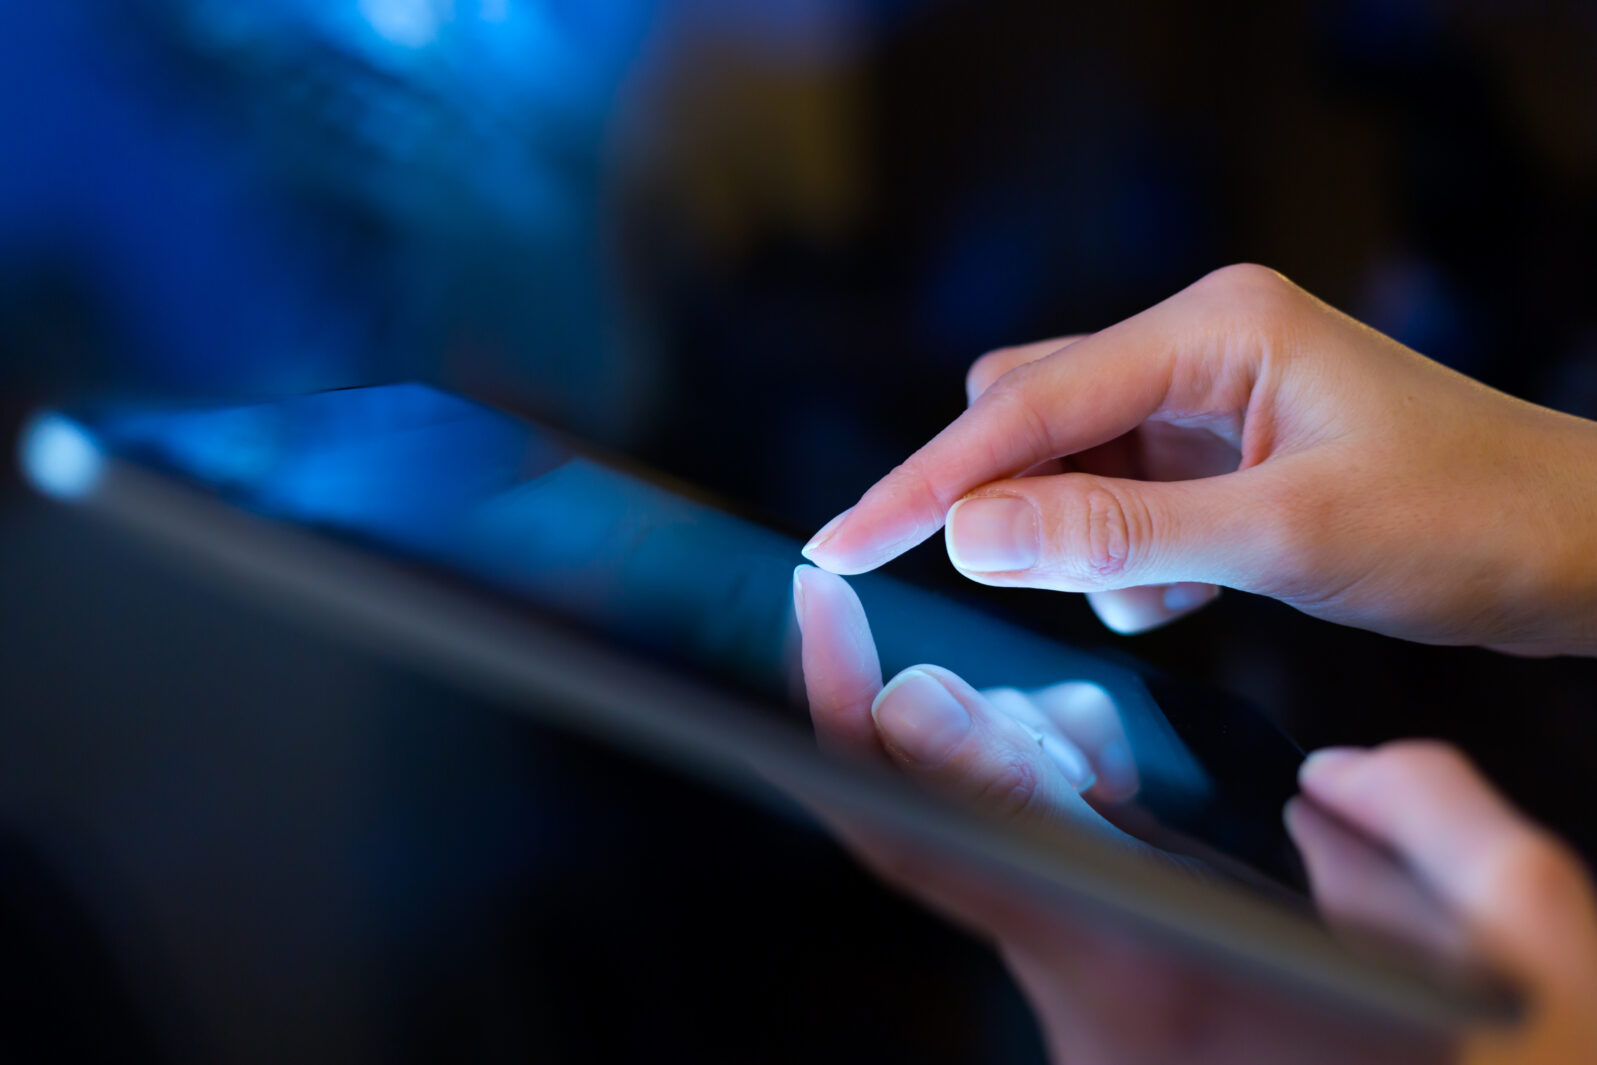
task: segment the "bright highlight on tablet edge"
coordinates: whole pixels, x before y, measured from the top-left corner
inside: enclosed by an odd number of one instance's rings
[[[105,460],[96,442],[81,426],[61,414],[49,412],[32,417],[21,433],[19,462],[24,476],[40,493],[64,499],[82,498],[93,490],[103,473]]]

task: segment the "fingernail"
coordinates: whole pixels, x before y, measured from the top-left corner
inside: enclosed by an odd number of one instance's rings
[[[963,706],[941,682],[926,672],[911,669],[897,676],[878,694],[872,705],[872,715],[890,746],[912,761],[925,765],[934,765],[946,759],[973,727],[970,715]]]
[[[947,549],[951,560],[957,568],[982,573],[1010,572],[1029,569],[1038,561],[1040,550],[1040,533],[1037,511],[1030,501],[1019,497],[999,496],[960,500],[951,510],[948,517]]]
[[[1084,792],[1093,786],[1097,778],[1084,754],[1073,744],[1063,742],[1052,736],[1044,734],[1040,741],[1041,747],[1056,763],[1077,792]]]
[[[1218,597],[1220,589],[1214,585],[1191,582],[1175,583],[1166,588],[1163,597],[1164,608],[1171,613],[1183,613],[1203,605]]]
[[[814,561],[812,552],[821,547],[835,533],[837,529],[852,511],[853,507],[850,507],[827,522],[801,549],[801,554]]]
[[[1361,748],[1345,746],[1322,748],[1310,753],[1299,768],[1299,779],[1304,781],[1325,776],[1328,772],[1332,772],[1336,766],[1343,765],[1364,752]]]

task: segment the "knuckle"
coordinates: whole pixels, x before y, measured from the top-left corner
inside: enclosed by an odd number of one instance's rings
[[[1090,592],[1123,586],[1130,571],[1137,565],[1154,537],[1153,519],[1145,504],[1097,478],[1082,474],[1067,474],[1062,477],[1062,489],[1057,499],[1057,525],[1052,534],[1055,567],[1062,578]]]
[[[1270,297],[1282,296],[1297,291],[1296,286],[1279,271],[1258,264],[1245,262],[1228,265],[1212,271],[1199,281],[1199,286],[1207,290],[1220,292],[1235,296],[1255,294]]]
[[[1126,569],[1130,551],[1132,532],[1127,508],[1119,495],[1099,485],[1090,489],[1086,496],[1086,560],[1093,576],[1107,580],[1117,577]]]
[[[1018,816],[1032,807],[1037,800],[1040,792],[1039,776],[1034,766],[1018,755],[1001,761],[982,784],[977,799],[983,807],[1005,817]]]
[[[1277,270],[1253,263],[1239,263],[1220,268],[1207,275],[1193,286],[1193,290],[1228,320],[1250,321],[1261,324],[1275,322],[1292,312],[1302,300],[1303,291]]]

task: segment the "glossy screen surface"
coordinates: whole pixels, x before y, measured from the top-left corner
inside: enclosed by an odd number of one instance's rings
[[[163,472],[263,518],[308,529],[465,581],[505,601],[625,646],[633,653],[740,693],[750,713],[774,715],[808,731],[791,588],[799,542],[656,479],[592,457],[547,430],[486,406],[417,383],[320,393],[269,403],[206,409],[107,413],[83,419],[84,432],[105,452]],[[1290,886],[1301,882],[1278,812],[1291,793],[1298,750],[1257,712],[1217,693],[1185,689],[1130,662],[1064,645],[883,575],[853,578],[877,643],[885,677],[921,661],[943,665],[982,690],[1002,685],[1098,715],[1099,757],[1126,781],[1113,804],[1138,825],[1148,820]],[[32,434],[82,468],[83,441],[56,419]],[[33,479],[48,478],[48,455]]]

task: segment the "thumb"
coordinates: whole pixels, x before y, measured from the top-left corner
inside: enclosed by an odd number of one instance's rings
[[[1010,479],[989,483],[956,502],[949,513],[944,535],[951,563],[969,578],[989,585],[1087,592],[1183,582],[1221,584],[1253,591],[1280,584],[1280,509],[1270,502],[1279,476],[1254,468],[1218,476],[1184,481],[1150,482],[1079,473]]]

